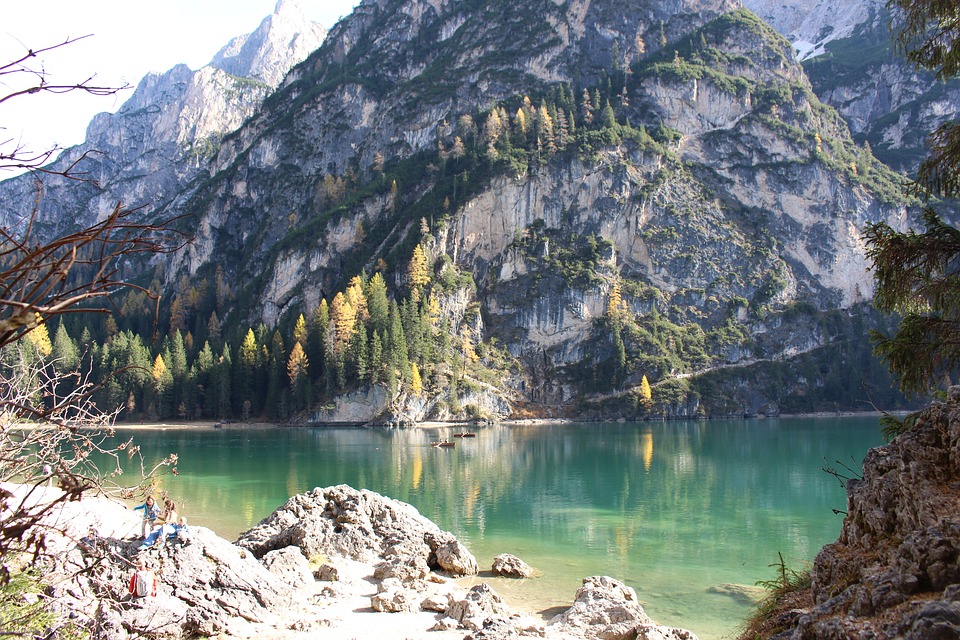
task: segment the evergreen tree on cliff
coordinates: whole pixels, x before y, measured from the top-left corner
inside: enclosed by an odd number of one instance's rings
[[[960,230],[944,222],[931,205],[938,198],[954,198],[960,195],[960,122],[954,121],[942,126],[931,135],[931,152],[920,168],[911,189],[926,198],[929,204],[923,215],[924,231],[899,232],[882,223],[869,226],[864,233],[869,244],[868,255],[873,262],[877,289],[874,303],[881,311],[903,314],[898,331],[893,337],[874,332],[875,351],[900,379],[901,389],[906,392],[925,392],[935,388],[960,365]],[[960,0],[889,0],[889,6],[896,11],[901,20],[896,36],[898,45],[908,58],[920,67],[933,71],[941,81],[960,76]]]

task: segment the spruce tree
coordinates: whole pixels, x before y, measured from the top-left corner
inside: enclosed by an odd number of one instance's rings
[[[923,214],[924,231],[897,232],[883,222],[869,226],[865,232],[876,281],[875,305],[882,311],[901,313],[902,317],[897,333],[892,337],[872,332],[876,352],[899,378],[901,389],[906,392],[924,392],[935,388],[960,366],[960,230],[944,222],[931,206]],[[941,81],[960,76],[960,0],[891,0],[891,5],[900,9],[897,42],[908,58],[920,67],[933,71]],[[939,128],[931,137],[931,152],[920,168],[913,189],[928,198],[953,198],[960,195],[960,123],[952,122]]]

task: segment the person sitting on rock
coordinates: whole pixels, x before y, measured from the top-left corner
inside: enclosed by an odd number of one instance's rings
[[[140,547],[141,550],[151,547],[159,540],[165,540],[174,539],[186,542],[189,541],[190,533],[188,525],[185,517],[181,516],[176,523],[165,523],[153,530],[144,540]]]
[[[80,539],[80,549],[88,553],[93,553],[101,543],[99,535],[96,528],[92,525],[91,525],[88,530],[87,534]]]
[[[175,526],[175,531],[172,537],[185,546],[189,544],[191,539],[191,533],[188,525],[187,520],[184,516],[180,516],[178,523]]]

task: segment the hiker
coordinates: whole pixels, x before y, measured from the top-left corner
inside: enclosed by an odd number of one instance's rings
[[[141,537],[145,539],[151,531],[154,523],[160,515],[160,509],[152,495],[148,495],[142,505],[134,507],[134,511],[143,510],[142,533]]]
[[[139,559],[137,569],[131,577],[129,588],[130,594],[135,598],[152,597],[157,595],[158,580],[156,575],[145,559]]]

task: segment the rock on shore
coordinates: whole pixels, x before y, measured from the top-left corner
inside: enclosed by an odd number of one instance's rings
[[[452,534],[443,531],[408,504],[342,485],[299,494],[232,544],[207,529],[193,526],[190,543],[168,542],[140,551],[139,520],[128,508],[104,498],[87,498],[51,513],[47,523],[65,533],[52,537],[42,564],[55,607],[64,616],[91,630],[93,637],[104,640],[124,640],[135,637],[172,639],[210,636],[291,640],[322,637],[326,640],[371,637],[381,640],[421,638],[439,639],[577,638],[696,640],[691,632],[654,625],[643,611],[633,590],[615,579],[598,576],[586,578],[571,609],[547,622],[511,609],[485,582],[467,591],[452,578],[477,573],[477,561]],[[144,557],[156,570],[160,581],[157,597],[132,599],[126,590],[135,562]],[[92,548],[78,543],[92,525],[98,529],[99,540]]]

